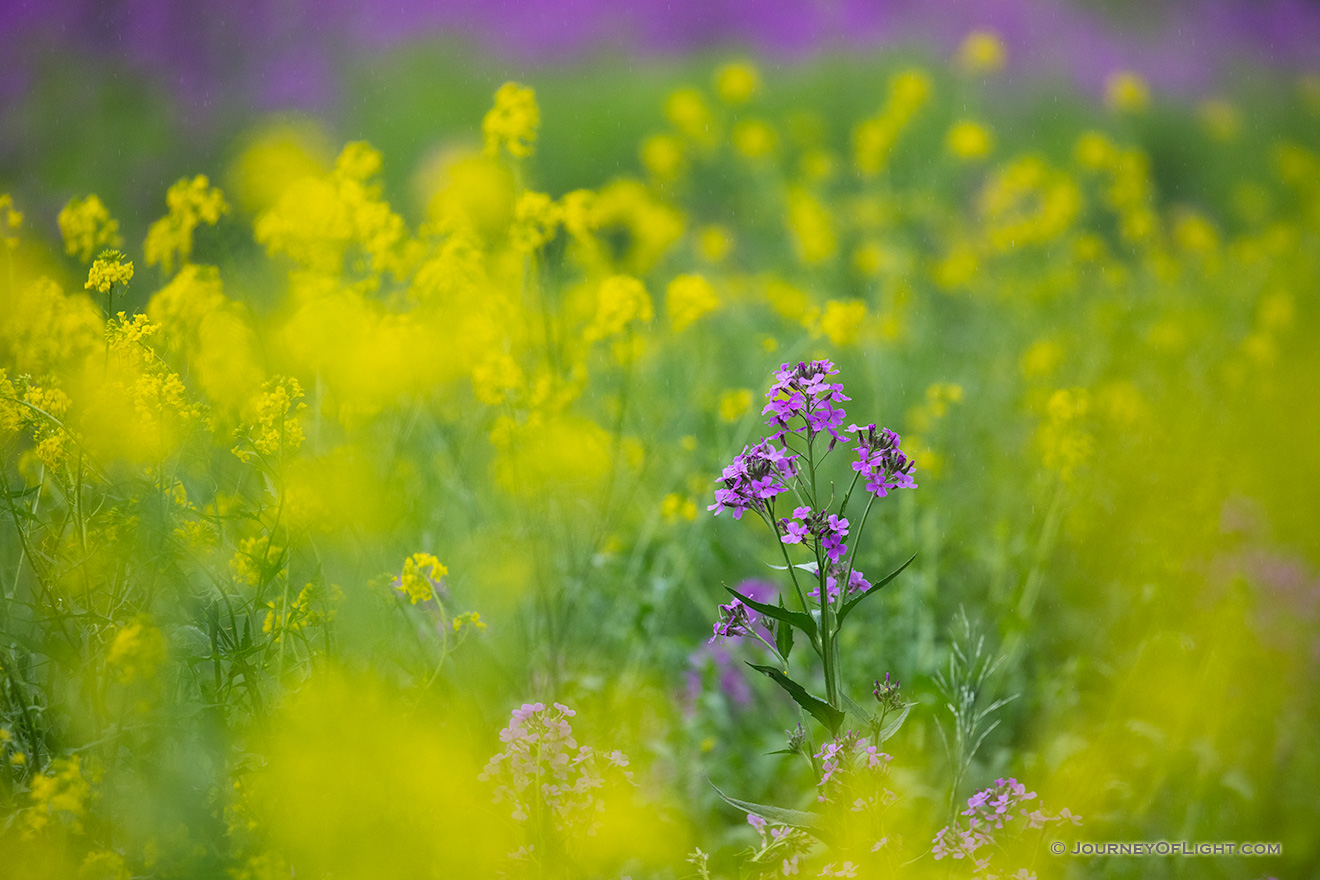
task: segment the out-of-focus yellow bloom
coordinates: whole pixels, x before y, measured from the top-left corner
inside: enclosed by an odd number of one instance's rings
[[[846,301],[834,300],[827,301],[820,319],[820,330],[830,341],[834,345],[840,347],[849,346],[857,344],[862,326],[867,316],[867,310],[864,301],[856,299]]]
[[[642,282],[634,277],[626,275],[615,275],[604,280],[598,288],[596,315],[585,331],[585,338],[589,341],[604,339],[624,332],[634,322],[647,323],[654,317],[652,302]]]
[[[787,223],[798,259],[806,266],[817,265],[832,258],[837,253],[837,239],[830,211],[806,187],[793,187],[788,195]]]
[[[561,219],[562,209],[547,194],[526,190],[519,198],[514,208],[514,221],[510,231],[510,242],[514,248],[522,252],[533,252],[553,239]]]
[[[670,94],[665,102],[665,115],[669,122],[683,135],[695,143],[705,146],[710,146],[717,142],[719,133],[712,112],[701,92],[692,88],[682,88]]]
[[[464,612],[454,617],[452,621],[452,628],[455,633],[461,633],[473,630],[480,632],[484,632],[487,628],[486,623],[482,620],[479,612]]]
[[[395,589],[402,593],[414,604],[432,599],[436,594],[441,579],[449,573],[447,567],[441,563],[437,557],[428,553],[414,553],[405,560],[401,573],[396,577],[393,585]]]
[[[715,90],[721,100],[730,105],[740,105],[746,103],[759,91],[761,84],[759,72],[751,63],[740,61],[724,65],[715,72],[714,79]]]
[[[661,201],[641,182],[633,179],[621,179],[608,184],[590,199],[588,224],[591,234],[575,239],[578,245],[573,254],[595,272],[624,272],[640,276],[648,272],[672,246],[682,238],[684,230],[683,217],[676,209]]]
[[[502,148],[516,158],[525,158],[533,155],[540,121],[539,109],[533,89],[514,82],[506,82],[495,92],[493,108],[483,118],[482,127],[487,155],[493,157],[498,156]]]
[[[1078,468],[1090,458],[1094,445],[1093,436],[1086,430],[1085,419],[1091,407],[1090,395],[1084,388],[1057,389],[1048,399],[1045,416],[1037,432],[1037,439],[1043,453],[1043,462],[1046,468],[1059,474],[1061,479],[1068,481],[1074,477]]]
[[[666,288],[665,306],[671,325],[676,332],[680,332],[705,315],[719,308],[720,300],[713,287],[703,276],[696,274],[684,274],[674,278]]]
[[[734,150],[743,157],[750,160],[762,159],[772,155],[778,147],[779,137],[774,128],[765,119],[742,119],[734,126],[731,136],[731,143]]]
[[[1074,158],[1081,167],[1094,171],[1109,169],[1118,163],[1120,152],[1117,146],[1103,133],[1091,131],[1085,133],[1078,138],[1074,148]]]
[[[1241,129],[1241,116],[1236,106],[1225,99],[1209,99],[1201,103],[1198,108],[1198,115],[1202,124],[1211,137],[1221,141],[1231,141],[1236,139]]]
[[[733,238],[727,227],[715,224],[699,228],[694,246],[698,256],[707,263],[716,264],[722,263],[727,257],[733,248]]]
[[[17,234],[25,216],[20,211],[16,209],[11,194],[0,194],[0,239],[6,247],[12,250],[16,248],[19,240]]]
[[[968,286],[976,276],[981,266],[981,256],[977,249],[970,241],[957,240],[945,256],[936,262],[932,269],[932,277],[942,289],[952,291]]]
[[[670,493],[662,500],[661,509],[661,515],[664,522],[668,524],[672,524],[681,520],[694,522],[698,514],[697,504],[694,498],[676,493]]]
[[[252,449],[248,449],[241,443],[233,448],[234,454],[247,462],[253,455],[252,450],[267,458],[287,458],[299,449],[304,439],[303,429],[297,414],[307,407],[301,401],[304,395],[300,383],[292,377],[275,377],[267,382],[262,391],[249,405],[253,415],[245,439]]]
[[[1146,110],[1150,103],[1150,89],[1144,78],[1132,71],[1119,71],[1110,75],[1106,82],[1106,101],[1112,109],[1122,112],[1134,113]]]
[[[23,815],[24,833],[29,836],[43,832],[53,819],[63,821],[75,834],[82,831],[82,820],[86,814],[87,803],[91,796],[91,788],[82,771],[80,756],[74,755],[68,758],[57,758],[50,764],[50,773],[35,776],[30,780],[29,805]]]
[[[728,389],[721,394],[718,406],[718,414],[721,421],[728,423],[734,423],[743,418],[751,408],[753,397],[752,389],[741,388],[737,389]]]
[[[132,279],[134,272],[133,263],[126,260],[125,255],[118,251],[110,250],[102,253],[94,262],[90,269],[84,288],[104,294],[109,293],[114,284],[125,285]]]
[[[154,678],[158,667],[165,659],[165,642],[160,630],[139,619],[120,627],[112,640],[106,654],[106,662],[114,671],[119,681],[126,684],[141,680],[148,681]]]
[[[97,195],[93,194],[83,199],[73,199],[62,208],[58,216],[58,223],[65,245],[66,252],[84,262],[91,260],[93,254],[107,248],[121,248],[124,242],[119,232],[119,225]]]
[[[1024,379],[1031,380],[1045,379],[1051,376],[1063,362],[1065,353],[1063,347],[1058,341],[1050,339],[1038,339],[1029,346],[1019,359],[1019,370]]]
[[[512,356],[503,352],[496,352],[487,356],[472,369],[472,383],[475,397],[481,402],[494,407],[512,399],[514,393],[526,386],[526,378],[520,366]]]
[[[1081,210],[1082,196],[1077,184],[1066,174],[1051,167],[1039,156],[1027,155],[1001,167],[987,182],[980,196],[980,208],[987,222],[987,235],[991,244],[1000,251],[1053,240],[1067,231]]]
[[[1203,215],[1192,211],[1181,211],[1174,222],[1172,230],[1173,238],[1181,249],[1189,254],[1205,255],[1213,252],[1219,247],[1219,235],[1213,223]]]
[[[226,183],[238,206],[247,213],[254,215],[273,206],[287,187],[298,180],[323,176],[330,171],[334,155],[329,139],[317,123],[309,121],[279,121],[264,125],[246,138],[246,142],[227,172]]]
[[[966,160],[980,159],[988,156],[994,146],[994,138],[989,129],[978,123],[968,120],[963,120],[952,126],[946,135],[946,147],[949,152],[958,158]]]
[[[961,43],[957,52],[956,61],[959,68],[968,73],[994,73],[1002,70],[1006,62],[1006,49],[997,35],[990,31],[981,30],[970,33]]]
[[[176,260],[182,265],[188,262],[192,253],[194,231],[199,224],[215,225],[223,214],[228,213],[229,207],[220,190],[212,186],[206,175],[200,174],[190,180],[184,177],[170,187],[166,197],[169,213],[151,225],[144,243],[144,255],[148,266],[160,264],[167,274],[174,271]]]
[[[929,75],[919,68],[910,68],[896,73],[889,78],[887,101],[877,116],[859,122],[853,132],[854,163],[863,176],[874,176],[887,167],[890,155],[899,138],[919,109],[927,103],[933,90]]]
[[[658,134],[646,138],[642,143],[640,150],[640,158],[644,167],[653,178],[660,182],[669,182],[682,178],[687,164],[682,142],[676,136],[665,134]]]

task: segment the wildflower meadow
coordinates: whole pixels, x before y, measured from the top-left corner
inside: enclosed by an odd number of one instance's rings
[[[991,27],[968,27],[955,40],[796,59],[725,48],[648,61],[608,53],[585,67],[471,65],[451,82],[396,48],[342,116],[220,111],[191,133],[53,119],[49,87],[29,84],[32,133],[79,130],[64,157],[0,151],[0,877],[27,880],[458,878],[978,878],[1320,878],[1320,126],[1320,73],[1268,68],[1189,93],[1116,65],[1096,91],[1015,71],[1013,40]],[[168,114],[172,98],[144,93],[124,114]]]

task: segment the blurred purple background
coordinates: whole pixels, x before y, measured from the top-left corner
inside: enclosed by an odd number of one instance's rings
[[[1002,37],[1010,52],[1009,75],[1062,76],[1085,91],[1096,92],[1115,69],[1136,69],[1158,90],[1179,93],[1204,91],[1243,64],[1291,69],[1320,68],[1320,4],[1304,0],[1203,0],[1199,2],[1109,2],[1102,6],[1059,0],[510,0],[209,0],[6,0],[0,7],[0,52],[6,60],[0,82],[3,97],[15,98],[69,52],[96,68],[144,72],[174,94],[186,115],[204,115],[222,107],[258,109],[324,109],[338,97],[346,64],[369,62],[373,52],[445,36],[481,54],[526,66],[580,61],[606,52],[654,56],[728,47],[788,61],[818,53],[920,43],[946,54],[972,29],[989,28]]]

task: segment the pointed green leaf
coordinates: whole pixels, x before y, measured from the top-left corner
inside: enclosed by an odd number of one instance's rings
[[[857,703],[845,694],[841,694],[845,709],[848,715],[855,719],[859,731],[872,731],[877,725],[877,719],[874,713]]]
[[[750,598],[727,586],[726,590],[748,607],[776,620],[785,622],[802,630],[812,639],[816,639],[817,629],[815,620],[805,613],[791,611],[781,606],[766,604]]]
[[[791,695],[795,701],[835,735],[844,718],[844,713],[811,694],[803,687],[791,679],[780,670],[773,667],[747,663],[750,667],[772,679]]]
[[[818,569],[817,563],[813,561],[805,563],[795,564],[793,568],[806,571],[815,576]],[[766,563],[769,568],[781,571],[787,571],[790,566]]]
[[[878,581],[874,582],[870,589],[846,601],[840,609],[837,616],[837,623],[841,626],[844,620],[857,605],[872,594],[878,593],[881,589],[895,578],[915,559],[915,554],[892,573]]]
[[[917,704],[914,702],[907,702],[897,717],[887,723],[877,734],[878,745],[895,735],[910,713],[912,707]]]
[[[707,780],[718,796],[727,803],[740,811],[757,815],[771,823],[790,826],[806,831],[824,842],[828,842],[823,819],[819,814],[747,801],[729,796]]]
[[[793,629],[791,625],[783,621],[778,621],[775,633],[775,640],[776,648],[782,658],[786,661],[790,655],[793,645]]]

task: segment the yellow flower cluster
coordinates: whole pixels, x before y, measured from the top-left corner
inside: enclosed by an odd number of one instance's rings
[[[681,332],[706,315],[718,309],[720,305],[720,299],[711,283],[700,274],[684,274],[674,278],[667,287],[665,297],[665,308],[672,327],[676,332]]]
[[[1091,394],[1082,387],[1055,390],[1047,400],[1045,416],[1038,430],[1037,439],[1043,454],[1043,462],[1046,468],[1057,473],[1063,481],[1072,480],[1081,466],[1091,457],[1094,447],[1094,439],[1087,427],[1087,417],[1091,407]]]
[[[51,764],[50,773],[37,775],[31,779],[28,795],[29,805],[23,815],[24,833],[29,836],[41,833],[55,820],[76,833],[81,832],[91,794],[90,784],[83,774],[80,756],[76,754],[68,758],[56,758]]]
[[[133,262],[127,260],[120,251],[109,250],[102,253],[95,261],[89,271],[88,278],[84,286],[86,290],[93,290],[103,294],[109,294],[114,284],[125,285],[132,279],[134,272]]]
[[[895,74],[889,80],[887,101],[876,116],[862,121],[855,127],[853,135],[854,164],[863,177],[874,177],[887,167],[893,148],[916,114],[929,100],[933,85],[927,73],[915,67]]]
[[[155,677],[158,668],[165,658],[165,642],[160,630],[141,619],[136,619],[117,630],[106,652],[106,662],[114,671],[115,676],[121,683],[130,684],[136,681],[149,681]]]
[[[167,274],[172,274],[177,261],[180,266],[188,264],[193,250],[194,232],[200,224],[214,225],[230,209],[220,190],[212,186],[206,175],[200,174],[191,179],[181,179],[170,187],[166,197],[168,214],[151,225],[142,249],[148,266],[160,265]]]
[[[981,30],[969,34],[960,45],[956,57],[957,65],[965,72],[975,74],[994,73],[1002,70],[1006,62],[1006,50],[1001,40],[993,32]]]
[[[123,240],[119,232],[119,225],[98,196],[93,194],[83,199],[73,199],[64,206],[58,216],[58,225],[68,254],[75,256],[83,263],[91,260],[93,254],[107,248],[114,249],[123,247]]]
[[[413,605],[433,599],[441,579],[448,574],[448,569],[434,555],[426,553],[414,553],[405,560],[402,571],[395,579],[394,588],[405,595]]]
[[[307,405],[301,402],[305,394],[297,379],[290,377],[275,377],[266,382],[262,390],[249,405],[253,415],[245,434],[240,435],[240,443],[233,448],[234,454],[246,461],[258,454],[268,461],[286,459],[298,451],[304,439],[304,432],[298,415]]]
[[[637,278],[627,275],[615,275],[607,278],[600,284],[597,293],[597,304],[595,317],[585,331],[585,338],[592,341],[604,339],[621,334],[633,324],[650,322],[654,316],[652,303],[643,283]]]
[[[17,233],[23,223],[24,215],[15,207],[11,194],[0,194],[0,241],[10,250],[17,248],[19,240]]]
[[[483,117],[482,128],[487,155],[494,157],[503,149],[516,158],[527,158],[533,154],[540,121],[540,114],[533,89],[508,81],[495,92],[493,108]]]

